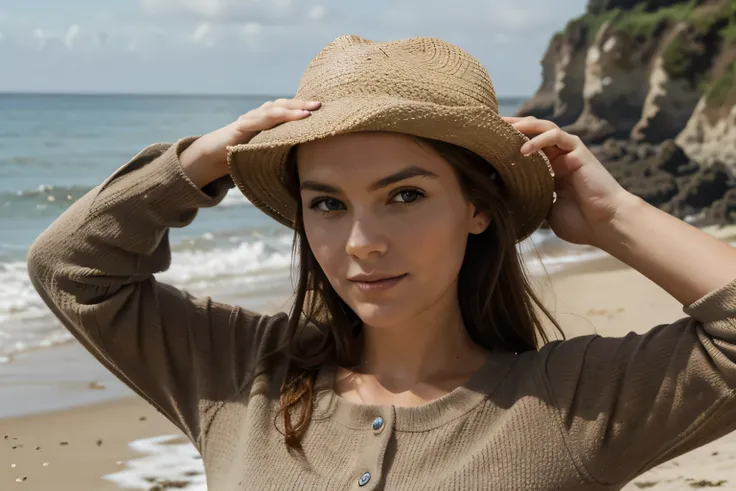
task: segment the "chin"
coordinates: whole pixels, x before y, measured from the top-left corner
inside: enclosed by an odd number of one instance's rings
[[[406,302],[399,302],[395,301],[383,303],[374,303],[354,302],[351,307],[364,324],[377,328],[386,328],[396,326],[411,316],[411,309],[407,306]]]

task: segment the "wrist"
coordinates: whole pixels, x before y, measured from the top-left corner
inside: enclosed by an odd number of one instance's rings
[[[192,182],[200,188],[228,174],[227,159],[226,151],[213,145],[208,142],[208,134],[196,140],[179,155],[179,161],[182,168]]]
[[[618,205],[610,220],[602,223],[594,230],[594,246],[605,251],[618,258],[621,248],[626,248],[630,241],[630,236],[635,232],[636,224],[642,222],[643,214],[654,207],[641,198],[625,190],[618,201]]]

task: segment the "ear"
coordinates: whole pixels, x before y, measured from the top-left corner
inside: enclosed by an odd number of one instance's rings
[[[489,217],[487,213],[474,210],[473,216],[471,220],[470,229],[469,233],[474,234],[481,234],[487,229],[491,222],[491,218]]]

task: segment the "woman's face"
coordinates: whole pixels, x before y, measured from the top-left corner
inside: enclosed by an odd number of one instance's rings
[[[364,132],[336,136],[300,145],[297,149],[297,157],[304,226],[310,247],[332,286],[364,323],[374,327],[392,326],[437,307],[457,306],[457,278],[464,256],[468,233],[482,233],[488,222],[465,198],[453,168],[432,149],[407,136],[394,133]]]

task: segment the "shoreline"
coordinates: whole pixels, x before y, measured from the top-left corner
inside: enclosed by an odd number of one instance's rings
[[[67,342],[44,348],[33,349],[14,355],[9,362],[0,363],[0,410],[0,428],[4,419],[46,413],[94,404],[104,403],[118,399],[138,396],[105,368],[74,339]],[[258,295],[252,295],[244,302],[222,292],[211,294],[216,301],[233,303],[263,314],[272,314],[287,308],[291,292],[287,284]]]

